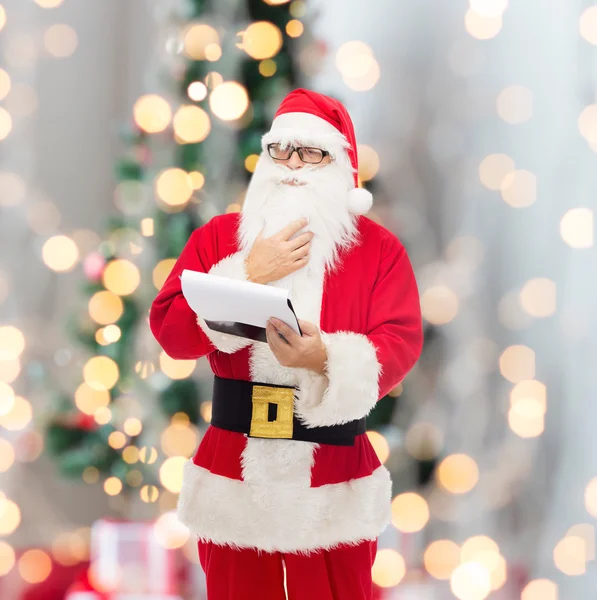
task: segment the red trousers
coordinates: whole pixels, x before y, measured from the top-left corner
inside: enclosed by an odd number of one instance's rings
[[[259,552],[251,549],[236,550],[229,547],[199,542],[199,558],[206,575],[208,600],[372,600],[373,596],[371,572],[377,549],[377,542],[372,541],[353,546],[345,545],[329,551],[321,551],[307,555]]]

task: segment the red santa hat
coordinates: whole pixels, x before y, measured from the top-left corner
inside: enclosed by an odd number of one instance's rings
[[[338,101],[322,94],[304,89],[296,89],[287,95],[277,111],[270,130],[262,139],[263,148],[272,143],[292,144],[297,143],[319,147],[329,152],[340,165],[344,164],[351,170],[355,187],[348,192],[348,208],[350,212],[357,215],[366,213],[372,207],[372,196],[370,192],[358,187],[358,160],[357,147],[353,124],[345,107]]]

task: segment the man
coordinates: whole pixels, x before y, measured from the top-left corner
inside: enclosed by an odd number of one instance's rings
[[[402,380],[418,359],[422,344],[421,314],[415,278],[404,248],[393,234],[361,215],[371,207],[371,194],[357,187],[357,149],[351,117],[338,101],[300,88],[285,97],[263,142],[263,150],[240,214],[218,216],[194,232],[153,305],[150,317],[152,331],[166,352],[176,360],[207,356],[215,376],[212,421],[193,459],[187,464],[178,515],[198,538],[201,563],[206,573],[209,600],[283,600],[287,589],[289,600],[369,600],[372,596],[371,568],[375,557],[377,537],[390,520],[391,481],[365,434],[365,418],[376,403]],[[190,309],[181,293],[180,274],[184,268],[289,289],[303,336],[273,318],[267,328],[267,344],[214,330]]]

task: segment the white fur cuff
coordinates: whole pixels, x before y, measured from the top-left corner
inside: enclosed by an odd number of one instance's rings
[[[298,417],[309,427],[327,426],[346,423],[366,416],[375,405],[378,399],[378,380],[381,370],[375,348],[365,335],[349,332],[341,332],[332,334],[321,334],[326,347],[328,358],[326,366],[326,376],[321,376],[309,371],[300,370],[299,375],[299,389],[297,394],[296,411]]]
[[[203,331],[218,350],[227,354],[231,354],[249,345],[251,340],[237,336],[212,330],[207,325],[202,317],[198,315],[197,322]],[[247,280],[247,276],[245,268],[245,256],[238,252],[223,259],[212,267],[209,272],[210,274],[227,278],[241,280]]]

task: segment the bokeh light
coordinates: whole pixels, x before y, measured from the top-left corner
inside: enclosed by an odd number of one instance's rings
[[[286,32],[289,37],[295,38],[299,37],[303,34],[304,30],[304,26],[302,22],[296,19],[293,19],[287,23],[286,28]]]
[[[14,360],[19,358],[25,349],[25,338],[21,330],[13,326],[8,325],[6,326],[0,326],[0,360]]]
[[[6,23],[6,13],[5,9],[1,4],[0,7],[0,31],[3,29]]]
[[[189,98],[197,102],[204,100],[207,96],[207,88],[205,84],[199,81],[195,81],[189,85],[188,90],[188,94]]]
[[[112,292],[107,290],[103,290],[95,293],[89,300],[88,305],[88,310],[91,317],[94,321],[101,325],[106,325],[114,323],[121,317],[124,310],[124,305],[122,300],[119,296]]]
[[[470,8],[480,16],[486,18],[501,17],[507,8],[509,0],[469,0]]]
[[[4,473],[13,465],[15,458],[15,452],[13,447],[11,443],[4,439],[0,438],[0,473]]]
[[[160,290],[170,273],[177,259],[171,258],[161,260],[155,267],[152,274],[152,280],[154,285],[157,290]]]
[[[262,76],[267,77],[271,77],[276,73],[277,69],[277,64],[274,60],[270,59],[266,59],[261,61],[259,65],[259,71]]]
[[[141,220],[141,234],[144,236],[149,237],[154,235],[154,222],[153,218],[145,218]]]
[[[190,376],[196,367],[197,361],[195,360],[177,360],[170,357],[164,352],[161,352],[159,360],[161,369],[166,375],[172,379],[184,379]]]
[[[104,490],[107,495],[111,496],[115,496],[119,494],[122,490],[123,486],[122,481],[116,477],[112,476],[105,480],[104,485]]]
[[[585,507],[589,514],[596,518],[597,518],[597,477],[590,481],[587,485],[585,490],[584,499]]]
[[[450,580],[450,586],[453,593],[459,600],[484,600],[492,590],[490,572],[482,565],[475,562],[468,562],[460,565],[453,571]]]
[[[258,154],[252,154],[248,156],[247,156],[245,160],[245,167],[247,171],[251,172],[251,173],[255,171],[258,162],[260,157]]]
[[[538,318],[542,318],[550,316],[554,314],[556,310],[556,285],[554,281],[544,278],[538,278],[527,281],[523,287],[520,296],[522,308],[531,316]]]
[[[582,112],[579,118],[578,123],[579,129],[583,137],[587,139],[588,142],[593,144],[597,143],[597,104],[593,104],[586,107]]]
[[[10,133],[12,129],[12,118],[9,112],[4,108],[0,106],[0,141],[6,139]]]
[[[45,264],[51,269],[57,272],[63,272],[70,271],[76,264],[79,257],[79,251],[75,242],[69,237],[62,235],[58,235],[50,238],[44,243],[42,250],[42,257]]]
[[[11,358],[7,360],[0,359],[0,381],[4,381],[4,383],[12,383],[19,375],[21,371],[21,361],[17,358]]]
[[[444,441],[443,434],[439,428],[432,424],[424,422],[419,422],[411,425],[407,431],[405,438],[405,448],[409,454],[418,460],[422,461],[431,460],[438,456],[443,446]]]
[[[562,218],[560,222],[560,234],[565,243],[571,247],[579,249],[592,247],[594,243],[594,218],[593,211],[588,208],[575,208],[567,211]]]
[[[197,60],[203,60],[207,58],[206,53],[206,49],[211,45],[220,46],[220,38],[218,33],[214,28],[209,25],[201,23],[194,23],[187,27],[183,34],[184,53],[190,58]]]
[[[160,437],[160,443],[163,451],[166,456],[173,457],[179,456],[188,457],[192,456],[197,447],[198,437],[196,429],[187,424],[174,422],[163,431]]]
[[[261,60],[271,58],[277,54],[282,46],[283,40],[281,31],[277,26],[268,21],[258,21],[249,25],[242,35],[242,43],[238,45],[242,49],[250,56],[255,59]]]
[[[89,359],[83,369],[83,376],[86,383],[93,389],[102,391],[111,389],[117,383],[119,376],[119,371],[118,366],[114,360],[106,356],[97,356]]]
[[[474,38],[480,40],[488,40],[497,36],[501,30],[503,25],[502,15],[491,17],[484,17],[472,9],[466,12],[465,17],[465,30]]]
[[[95,421],[100,425],[104,425],[110,422],[112,418],[112,413],[110,409],[106,407],[101,407],[96,410],[93,416]]]
[[[140,497],[143,502],[148,503],[154,503],[158,500],[159,496],[159,491],[157,487],[153,485],[146,485],[141,488],[140,493]]]
[[[429,508],[425,499],[417,493],[410,492],[400,494],[393,499],[392,504],[392,524],[399,530],[405,533],[411,533],[419,531],[424,528],[429,520]]]
[[[219,72],[213,71],[206,75],[204,80],[206,85],[209,90],[213,90],[215,89],[224,82],[223,76]]]
[[[546,387],[542,382],[535,380],[523,380],[516,384],[510,393],[510,406],[514,406],[519,402],[530,399],[536,402],[541,408],[544,414],[547,409],[547,401],[546,397],[547,391]]]
[[[515,85],[506,88],[500,93],[497,99],[497,111],[499,116],[508,123],[513,124],[519,124],[529,120],[532,116],[533,112],[533,94],[529,89],[523,86]]]
[[[126,476],[126,480],[129,486],[134,487],[139,487],[143,482],[143,474],[139,469],[134,469],[129,471]]]
[[[176,168],[170,168],[161,172],[156,181],[156,192],[159,198],[169,207],[182,207],[188,203],[193,193],[193,183],[188,173],[182,169]]]
[[[133,109],[134,120],[140,128],[148,133],[158,133],[164,131],[170,123],[172,118],[172,111],[170,105],[165,99],[158,95],[152,94],[140,97],[136,102]]]
[[[594,45],[597,45],[597,5],[595,5],[587,8],[581,15],[579,25],[581,36],[588,42]]]
[[[86,467],[83,472],[82,477],[83,481],[88,484],[93,484],[98,482],[100,475],[99,470],[95,467]]]
[[[44,439],[39,432],[31,430],[21,433],[17,442],[15,442],[15,446],[16,460],[21,462],[28,463],[36,461],[41,455],[44,449]]]
[[[153,464],[157,460],[158,454],[156,448],[149,446],[141,448],[139,456],[140,461],[145,464]]]
[[[231,121],[239,119],[247,111],[249,104],[249,98],[245,87],[234,81],[222,83],[216,87],[210,95],[209,102],[210,108],[215,116],[224,121]]]
[[[0,541],[0,577],[4,577],[11,571],[14,566],[16,561],[14,549],[5,541]]]
[[[3,100],[7,96],[11,89],[11,80],[10,76],[4,69],[0,69],[0,100]]]
[[[384,588],[389,588],[397,586],[401,582],[405,575],[406,569],[404,560],[398,552],[392,549],[383,548],[385,549],[378,550],[372,570],[372,578],[374,583],[378,586]]]
[[[365,182],[374,178],[379,171],[380,163],[379,157],[376,151],[370,146],[362,144],[363,145],[358,145],[358,152],[359,162],[358,175],[361,181]]]
[[[451,493],[456,494],[463,494],[468,492],[474,488],[478,482],[479,478],[479,470],[477,464],[474,459],[465,454],[452,454],[443,459],[437,467],[436,476],[438,482],[442,488]]]
[[[47,29],[44,35],[44,43],[47,50],[52,56],[59,58],[64,58],[72,55],[75,51],[78,45],[78,36],[76,31],[70,26],[66,24],[54,24]]]
[[[101,345],[105,346],[115,342],[119,340],[122,334],[121,330],[118,326],[114,325],[108,325],[108,326],[101,328],[96,331],[96,341]]]
[[[508,424],[514,433],[522,438],[531,438],[540,436],[543,432],[545,428],[545,421],[544,417],[545,413],[542,406],[533,398],[523,398],[508,410]]]
[[[370,46],[361,41],[356,40],[344,43],[338,50],[336,54],[336,65],[343,78],[344,83],[351,89],[355,91],[367,91],[374,87],[378,81],[380,76],[380,68],[376,59]]]
[[[118,431],[114,431],[109,434],[108,439],[108,443],[111,448],[116,449],[121,449],[125,446],[127,441],[126,437],[123,432]]]
[[[132,417],[128,417],[123,426],[124,431],[127,435],[132,436],[136,436],[140,434],[143,428],[142,422],[138,418]]]
[[[175,114],[173,121],[173,127],[177,138],[185,143],[197,143],[206,139],[211,129],[211,124],[208,114],[198,106],[189,105],[180,107]]]
[[[39,106],[39,97],[36,88],[30,84],[16,82],[12,87],[10,95],[6,98],[5,107],[13,117],[28,117],[35,113]]]
[[[182,488],[183,480],[183,470],[188,458],[181,456],[176,456],[166,459],[159,469],[159,477],[162,484],[166,489],[174,493],[179,493]]]
[[[550,580],[546,579],[536,579],[529,582],[524,588],[521,594],[521,600],[558,600],[558,588],[557,584]]]
[[[581,537],[568,535],[560,540],[554,549],[553,554],[554,563],[559,570],[565,574],[571,576],[583,575],[586,571],[586,543]]]
[[[20,204],[25,200],[27,193],[27,187],[26,183],[22,177],[15,173],[5,171],[0,173],[0,188],[3,192],[0,196],[0,206],[14,206]]]
[[[460,549],[458,545],[451,540],[438,540],[431,543],[424,552],[423,559],[425,568],[430,575],[439,580],[449,580],[454,570],[460,563]]]
[[[194,190],[198,190],[202,188],[205,183],[205,178],[203,174],[199,171],[193,171],[188,174],[191,180],[191,184]]]
[[[9,431],[18,431],[22,430],[31,422],[33,415],[33,410],[31,405],[28,400],[20,396],[15,396],[13,405],[10,411],[4,415],[0,417],[0,425]]]
[[[40,7],[48,9],[55,8],[61,5],[64,1],[65,0],[35,0],[35,1]]]
[[[521,345],[514,345],[505,349],[501,355],[499,361],[499,365],[502,376],[513,383],[516,383],[525,380],[534,379],[535,375],[535,352],[527,346]]]
[[[501,189],[501,194],[504,201],[511,206],[515,208],[522,208],[530,206],[536,201],[537,193],[537,177],[532,173],[525,170],[516,170],[506,175],[502,182]]]
[[[24,581],[30,584],[36,584],[45,581],[49,576],[52,570],[52,561],[46,552],[38,549],[32,549],[26,551],[20,558],[18,564],[19,573]]]
[[[156,521],[153,528],[154,534],[159,544],[165,548],[170,549],[176,549],[180,548],[186,544],[190,536],[190,532],[178,519],[175,511],[170,511],[161,515]]]
[[[122,457],[124,461],[128,464],[133,464],[139,461],[139,449],[135,446],[127,446],[122,453]]]
[[[596,540],[595,528],[593,525],[586,523],[580,523],[570,527],[567,533],[567,536],[572,536],[581,538],[585,544],[585,558],[587,562],[595,560]]]
[[[107,290],[120,296],[124,296],[132,294],[137,288],[140,282],[140,273],[138,267],[130,261],[123,259],[115,259],[107,264],[102,274],[102,281]]]
[[[19,507],[16,503],[9,499],[0,497],[0,536],[7,536],[12,534],[19,526],[21,522],[21,512]]]
[[[421,294],[421,308],[423,316],[428,322],[437,325],[443,325],[452,321],[457,315],[459,306],[457,294],[445,285],[436,285],[428,288]]]
[[[380,433],[371,429],[370,431],[367,431],[367,435],[370,442],[381,463],[385,464],[390,454],[390,450],[388,442],[384,436]]]
[[[12,409],[14,405],[15,401],[15,394],[13,388],[9,384],[4,382],[0,382],[0,417],[1,417],[9,413]]]
[[[220,44],[211,43],[213,44],[208,44],[205,48],[205,57],[209,62],[214,62],[220,59],[222,55],[222,50]]]

